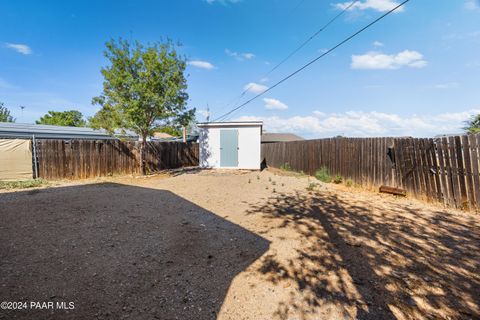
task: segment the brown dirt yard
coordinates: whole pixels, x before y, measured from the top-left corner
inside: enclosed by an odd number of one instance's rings
[[[480,319],[480,218],[476,214],[450,210],[412,200],[377,194],[343,186],[319,184],[312,191],[306,190],[313,178],[284,174],[277,171],[234,172],[185,170],[146,178],[123,177],[59,184],[46,188],[0,193],[0,301],[28,302],[27,310],[0,310],[0,319],[369,319]],[[54,302],[54,308],[30,307],[32,302]],[[56,302],[73,302],[74,309],[58,309]]]

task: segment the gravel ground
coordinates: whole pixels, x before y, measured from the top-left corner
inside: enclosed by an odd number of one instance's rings
[[[408,319],[479,319],[480,314],[480,220],[477,215],[343,186],[319,184],[307,189],[313,179],[274,171],[252,172],[233,172],[188,170],[146,178],[124,177],[59,184],[52,187],[13,192],[0,193],[0,301],[27,302],[27,310],[0,310],[0,319]],[[53,302],[53,306],[34,304],[30,302]]]

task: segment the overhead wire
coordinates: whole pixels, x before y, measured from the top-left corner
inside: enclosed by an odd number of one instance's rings
[[[302,43],[283,59],[262,76],[261,79],[267,78],[271,74],[277,69],[291,58],[302,49],[311,41],[338,19],[350,9],[355,3],[360,0],[354,0],[348,5],[340,12],[331,19]],[[236,105],[243,97],[254,85],[253,83],[246,85],[243,92],[239,96],[239,97],[227,104],[224,108],[229,107],[234,101]],[[305,1],[301,1],[294,10],[295,10]]]
[[[351,35],[340,42],[309,62],[293,72],[288,75],[277,82],[272,86],[251,98],[245,102],[219,117],[213,121],[219,121],[219,120],[242,108],[266,93],[272,90],[284,82],[288,80],[305,69],[330,53],[343,45],[363,32],[383,19],[391,14],[396,11],[411,0],[405,0],[393,8],[374,20]]]

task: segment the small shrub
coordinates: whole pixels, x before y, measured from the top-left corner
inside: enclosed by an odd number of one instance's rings
[[[276,193],[276,189],[274,187],[272,191],[274,193]]]
[[[292,171],[292,169],[289,163],[287,162],[280,166],[280,169],[283,170],[288,171]]]
[[[326,183],[330,183],[332,180],[332,178],[329,171],[327,167],[321,167],[320,169],[315,172],[315,177],[319,180]]]
[[[257,180],[260,180],[260,176],[258,174],[257,176]]]
[[[345,183],[347,187],[352,187],[353,185],[353,183],[352,179],[348,178],[350,179],[347,179]]]
[[[284,187],[285,185],[286,184],[282,183],[281,186]]]
[[[271,184],[275,186],[276,184],[276,182],[275,181],[270,182],[273,183]]]
[[[343,179],[343,177],[342,176],[337,174],[334,179],[333,181],[335,184],[339,184],[342,183]]]
[[[270,183],[272,181],[271,177],[269,177],[268,180]]]
[[[309,184],[306,188],[307,191],[314,191],[317,185],[317,184],[312,182],[312,183]]]
[[[249,179],[248,181],[249,185],[251,183],[251,179]]]
[[[297,173],[295,176],[297,179],[306,177],[307,176],[303,170],[302,170],[298,172]]]

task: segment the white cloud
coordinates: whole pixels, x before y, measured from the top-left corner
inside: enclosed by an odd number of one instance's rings
[[[211,63],[206,61],[196,60],[191,60],[193,61],[189,61],[188,64],[189,65],[199,68],[203,69],[210,70],[214,69],[216,67]]]
[[[240,61],[249,60],[255,58],[255,54],[251,53],[241,53],[233,51],[232,51],[227,48],[226,50],[225,48],[225,52],[228,56],[233,57],[238,60]]]
[[[267,77],[265,77],[261,79],[260,82],[264,83],[269,81],[269,78]]]
[[[399,3],[395,1],[389,0],[365,0],[363,1],[359,1],[354,4],[348,9],[349,11],[356,10],[367,10],[369,9],[381,12],[386,12],[390,10],[399,5]],[[339,3],[334,4],[335,7],[341,10],[345,10],[351,4],[351,0],[347,2]],[[396,12],[400,12],[404,11],[404,7],[399,7]]]
[[[259,94],[267,90],[268,88],[267,86],[260,84],[255,83],[251,82],[253,83],[249,83],[244,86],[244,90],[245,90],[252,93]]]
[[[480,38],[480,30],[475,30],[477,31],[474,31],[466,33],[453,33],[447,34],[442,38],[445,40],[475,40]]]
[[[471,11],[480,10],[480,4],[478,0],[466,0],[464,4],[465,8],[468,10],[473,10]]]
[[[449,82],[447,83],[439,83],[429,86],[425,87],[428,89],[437,89],[442,90],[458,88],[460,85],[459,83],[455,82]]]
[[[424,59],[422,54],[416,51],[405,50],[401,52],[396,54],[384,54],[380,52],[372,51],[367,53],[363,55],[352,55],[352,59],[351,66],[352,69],[398,69],[402,67],[423,68],[429,63]]]
[[[21,54],[28,55],[32,53],[32,52],[31,48],[27,45],[23,44],[5,43],[5,45],[6,47],[14,50]]]
[[[374,41],[373,44],[374,47],[384,47],[384,44],[382,42],[378,41]]]
[[[328,137],[342,135],[354,137],[399,136],[433,137],[440,134],[444,134],[461,133],[464,125],[464,121],[468,120],[472,115],[480,113],[480,108],[460,112],[446,113],[434,115],[414,115],[401,116],[396,114],[379,112],[374,111],[370,112],[349,111],[342,113],[326,113],[319,111],[315,111],[311,115],[303,116],[284,117],[272,116],[267,117],[245,116],[235,120],[263,120],[265,129],[271,132],[292,132],[309,138]]]
[[[263,100],[265,103],[265,108],[269,110],[284,110],[288,109],[288,105],[287,105],[279,100],[272,98],[264,98]]]

